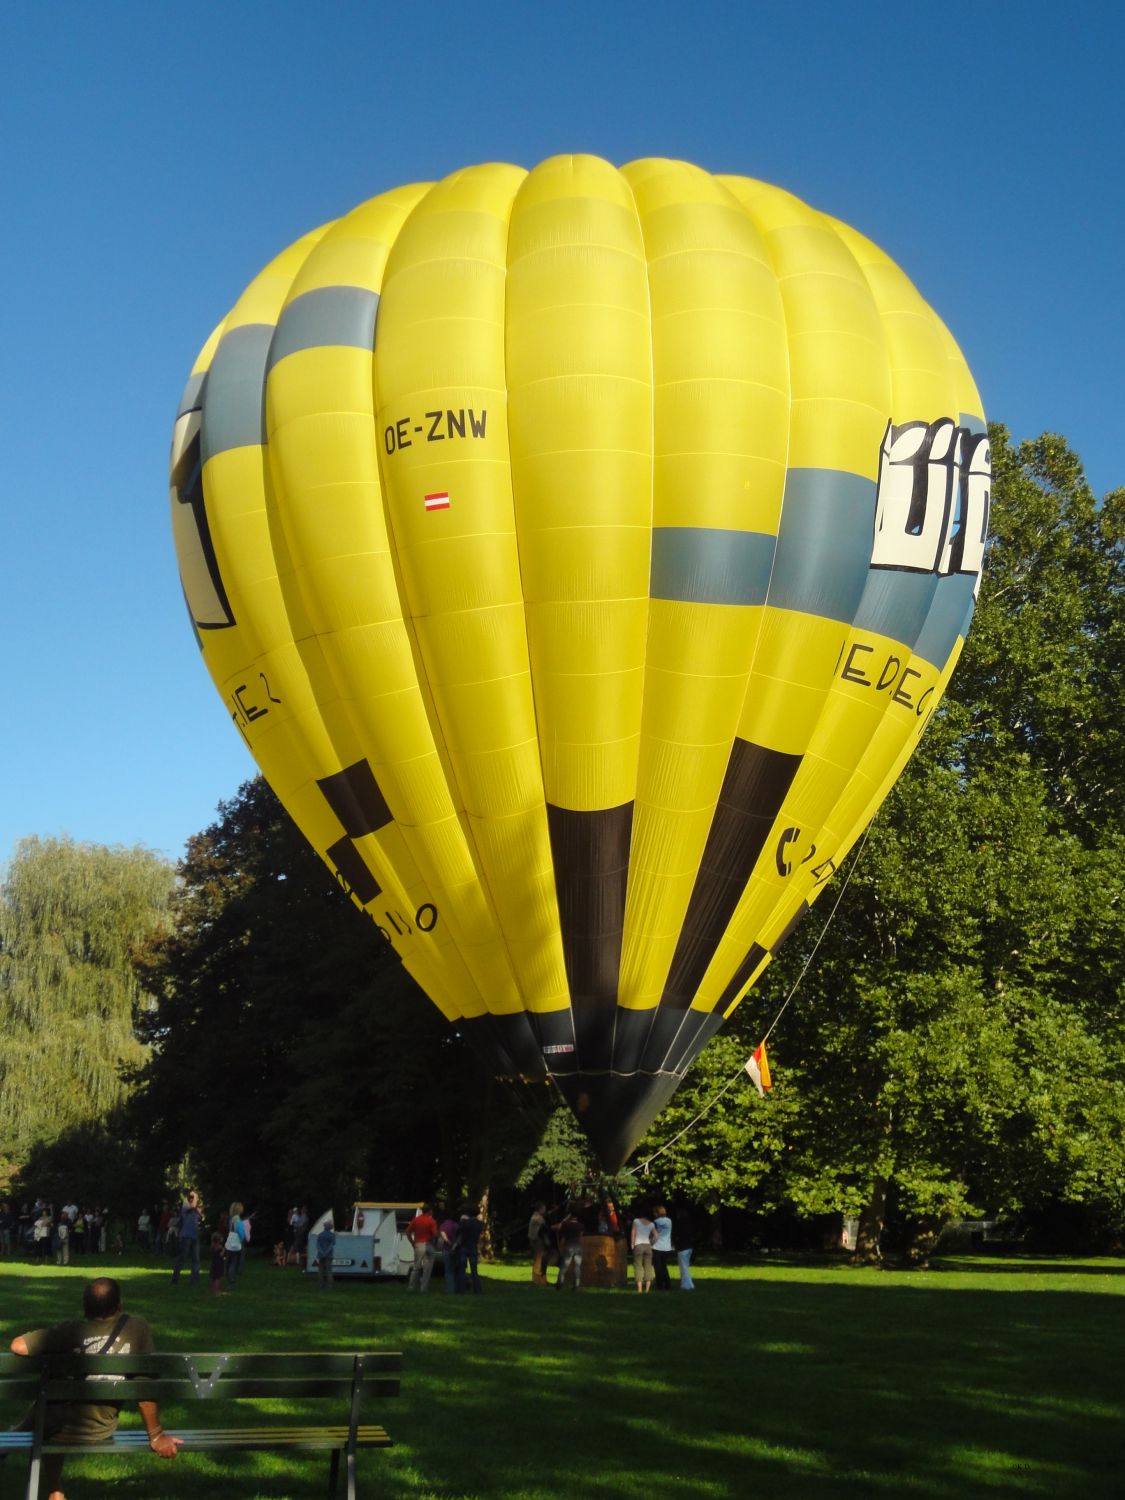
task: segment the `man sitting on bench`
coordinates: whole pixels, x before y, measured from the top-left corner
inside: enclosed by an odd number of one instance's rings
[[[154,1352],[151,1330],[143,1318],[122,1312],[121,1285],[114,1279],[99,1276],[85,1286],[83,1300],[84,1317],[15,1337],[10,1344],[12,1353],[26,1357],[44,1353],[109,1354],[140,1354]],[[120,1408],[117,1404],[79,1403],[51,1403],[47,1409],[45,1437],[52,1441],[97,1441],[114,1436]],[[164,1459],[175,1459],[182,1440],[162,1431],[156,1402],[139,1400],[138,1406],[153,1452]],[[65,1500],[61,1488],[63,1455],[47,1455],[44,1460],[44,1475],[49,1492],[48,1500]],[[32,1429],[34,1411],[21,1424],[26,1431]]]

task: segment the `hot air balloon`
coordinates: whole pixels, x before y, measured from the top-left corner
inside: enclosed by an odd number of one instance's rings
[[[940,698],[963,643],[979,583],[989,508],[990,456],[979,395],[953,338],[900,270],[865,237],[778,188],[664,159],[615,167],[593,156],[558,156],[530,170],[492,163],[383,193],[292,244],[258,275],[203,346],[179,405],[171,456],[172,516],[183,588],[205,662],[230,715],[289,813],[435,1004],[507,1077],[555,1080],[608,1170],[616,1169],[813,902],[888,793]]]

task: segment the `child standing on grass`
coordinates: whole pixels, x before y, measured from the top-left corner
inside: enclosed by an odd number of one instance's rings
[[[211,1287],[213,1294],[217,1295],[221,1293],[224,1276],[224,1244],[222,1235],[216,1232],[211,1235],[211,1254],[210,1275]]]

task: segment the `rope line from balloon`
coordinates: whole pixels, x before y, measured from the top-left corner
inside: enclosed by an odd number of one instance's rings
[[[804,965],[762,1039],[763,1046],[773,1032],[790,1004],[834,918],[852,877],[861,860],[868,836],[873,825],[869,823],[831,910]],[[649,1166],[707,1115],[746,1071],[744,1063],[740,1068],[693,1118],[653,1154],[627,1171],[627,1175],[647,1174]]]

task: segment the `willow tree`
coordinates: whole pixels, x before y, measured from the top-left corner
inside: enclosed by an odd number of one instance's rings
[[[126,1088],[122,1073],[140,1065],[146,1053],[134,1034],[134,1012],[143,999],[132,970],[131,955],[136,945],[163,923],[175,876],[173,867],[150,850],[118,848],[32,837],[19,842],[0,893],[0,1158],[18,1166],[36,1143],[51,1141],[70,1128],[102,1120],[122,1101]]]

